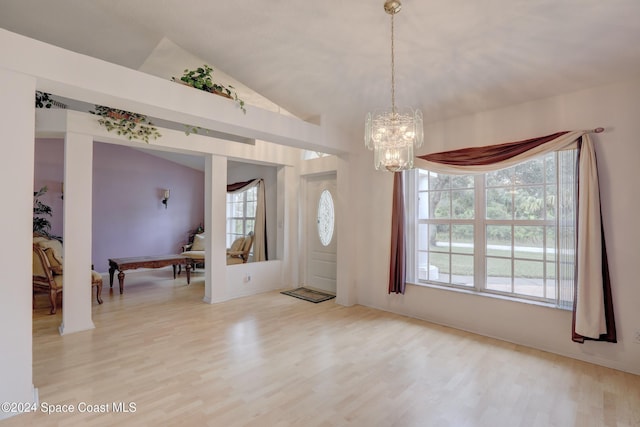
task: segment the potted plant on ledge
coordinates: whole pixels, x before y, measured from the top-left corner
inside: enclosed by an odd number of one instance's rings
[[[173,76],[172,80],[201,90],[219,95],[234,100],[246,115],[245,102],[238,97],[234,87],[230,85],[226,86],[214,82],[212,78],[213,68],[205,64],[203,66],[193,70],[185,69],[183,76],[177,79]]]

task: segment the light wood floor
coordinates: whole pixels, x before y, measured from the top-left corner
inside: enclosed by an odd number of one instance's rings
[[[629,374],[359,306],[345,308],[332,301],[315,304],[273,292],[214,305],[202,304],[203,288],[202,273],[196,273],[189,287],[183,277],[174,281],[166,269],[146,273],[127,273],[123,297],[105,287],[102,306],[94,302],[93,317],[97,329],[60,337],[57,331],[61,314],[49,316],[46,298],[38,299],[34,317],[34,384],[39,390],[40,401],[50,404],[90,404],[135,403],[136,413],[25,414],[0,422],[0,426],[116,426],[346,426],[640,426],[640,377]]]

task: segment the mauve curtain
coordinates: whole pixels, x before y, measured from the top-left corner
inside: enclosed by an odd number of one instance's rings
[[[243,192],[254,186],[257,186],[257,200],[255,216],[253,251],[253,261],[264,261],[268,259],[267,246],[265,192],[264,179],[254,179],[248,181],[235,183],[227,185],[227,193]]]
[[[390,272],[388,293],[405,294],[406,276],[405,242],[404,223],[404,217],[405,213],[404,206],[403,176],[402,172],[394,172],[394,184],[392,210],[391,252],[390,263]]]
[[[572,340],[583,343],[584,339],[616,342],[616,334],[611,289],[600,207],[598,180],[594,148],[587,131],[566,131],[533,139],[489,146],[469,148],[420,156],[415,161],[416,167],[440,173],[453,174],[485,173],[513,166],[534,157],[555,151],[578,148],[578,228]],[[404,271],[404,258],[395,257],[397,261],[394,267],[394,248],[392,243],[392,277],[397,277],[401,274],[393,269]],[[402,186],[394,185],[394,207],[397,201],[396,192],[402,192]],[[392,221],[392,234],[403,227]],[[398,264],[402,260],[403,264]]]

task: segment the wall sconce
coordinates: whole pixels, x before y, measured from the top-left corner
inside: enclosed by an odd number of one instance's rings
[[[169,189],[165,189],[163,193],[163,197],[162,202],[165,206],[165,210],[167,208],[168,200],[170,196],[170,191]]]

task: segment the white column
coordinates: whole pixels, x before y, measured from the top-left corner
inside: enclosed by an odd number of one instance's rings
[[[307,200],[300,193],[300,176],[296,168],[289,166],[283,166],[278,170],[277,179],[277,190],[278,198],[283,200],[278,200],[277,237],[277,258],[282,261],[282,270],[281,274],[282,286],[287,288],[300,286],[301,282],[299,275],[299,264],[301,260],[300,255],[301,251],[299,247],[299,213],[301,201]]]
[[[348,159],[342,157],[338,157],[337,162],[337,231],[337,283],[336,302],[342,305],[349,306],[355,304],[356,300],[356,288],[352,273],[355,269],[353,263],[357,258],[352,255],[356,253],[355,245],[358,239],[353,237],[356,226],[356,215],[353,215],[353,207],[351,203],[350,190],[349,169]]]
[[[0,360],[0,402],[35,402],[36,394],[32,381],[32,219],[34,173],[34,109],[35,79],[29,76],[16,73],[0,68],[0,145],[2,152],[0,159],[0,180],[3,184],[2,209],[0,224],[0,233],[5,243],[0,253],[0,269],[2,276],[0,283],[0,322],[2,326]],[[0,420],[16,414],[0,410]]]
[[[227,161],[226,157],[211,155],[207,155],[205,160],[205,233],[206,237],[205,246],[205,294],[204,301],[208,303],[220,302],[227,300],[226,284],[227,280],[226,275],[226,196],[227,174]]]
[[[64,259],[62,324],[59,333],[64,334],[86,330],[94,328],[91,316],[91,309],[92,289],[91,285],[92,221],[92,214],[93,136],[70,132],[65,137],[64,185],[65,189],[64,200],[63,235]]]

